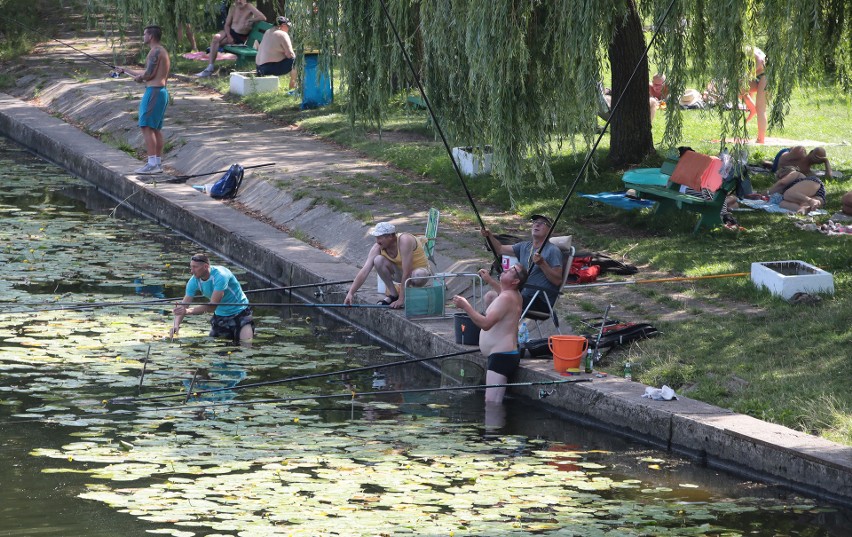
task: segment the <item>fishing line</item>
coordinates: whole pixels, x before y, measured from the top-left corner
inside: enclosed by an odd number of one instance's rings
[[[375,370],[411,364],[425,361],[452,357],[479,352],[479,348],[434,356],[410,359],[376,365],[364,366],[329,372],[304,375],[269,381],[258,382],[229,387],[193,391],[192,396],[229,391],[237,391],[250,388],[269,386],[299,381],[353,373],[371,370]],[[162,395],[142,398],[138,397],[119,397],[111,399],[110,403],[119,404],[154,401],[182,397],[187,394],[183,393],[178,394]]]
[[[187,175],[182,175],[174,176],[170,178],[162,180],[156,180],[148,184],[175,182],[182,182],[187,180],[193,178],[211,175],[228,172],[229,169],[222,170],[202,173]],[[274,166],[275,162],[249,166],[242,166],[243,170],[259,168],[263,167]]]
[[[462,175],[455,158],[445,136],[441,126],[423,87],[402,40],[391,18],[387,8],[385,0],[381,0],[382,8],[387,21],[393,32],[402,54],[411,72],[413,78],[418,88],[432,120],[447,152],[454,169],[458,178],[461,183],[477,219],[480,223],[480,227],[485,228],[485,225],[482,219],[468,187]],[[498,265],[501,264],[501,258],[498,253],[492,250]]]
[[[109,67],[112,71],[110,75],[111,77],[116,78],[122,74],[117,71],[118,67],[87,53],[65,42],[49,36],[49,39],[57,42],[82,54],[90,59]],[[0,15],[0,18],[12,22],[25,29],[33,33],[41,35],[41,32],[29,27],[18,21],[7,16]]]
[[[611,108],[610,114],[593,146],[587,154],[582,165],[575,178],[563,203],[538,251],[539,254],[550,238],[556,226],[576,188],[580,180],[588,166],[598,146],[601,141],[618,109],[621,102],[627,90],[630,86],[643,60],[647,58],[649,50],[655,41],[676,0],[671,1],[661,19],[655,25],[655,30],[650,41],[644,50],[640,58],[618,98],[615,103]]]

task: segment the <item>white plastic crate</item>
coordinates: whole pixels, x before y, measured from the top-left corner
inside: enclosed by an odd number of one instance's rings
[[[751,263],[751,279],[757,287],[765,287],[774,295],[780,296],[788,300],[797,293],[834,293],[833,278],[832,274],[800,260],[789,260],[785,261],[763,262]]]
[[[230,92],[239,95],[245,95],[254,93],[271,92],[277,91],[279,86],[279,78],[276,76],[257,76],[252,72],[232,72],[230,78]]]

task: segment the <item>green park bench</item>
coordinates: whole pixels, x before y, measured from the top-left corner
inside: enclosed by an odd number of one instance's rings
[[[224,50],[237,56],[237,61],[236,66],[237,70],[254,70],[255,66],[255,60],[257,53],[257,49],[263,37],[263,33],[274,26],[266,21],[257,21],[253,26],[249,34],[245,43],[240,45],[230,44],[223,47]]]
[[[679,192],[682,185],[671,180],[671,176],[678,162],[668,159],[660,169],[641,169],[628,171],[624,174],[623,181],[626,189],[633,189],[639,198],[657,202],[657,206],[654,213],[654,218],[664,218],[676,211],[687,211],[696,213],[700,216],[692,233],[696,233],[703,227],[711,228],[722,224],[721,212],[725,199],[736,187],[737,181],[733,174],[725,178],[720,188],[716,190],[712,198],[708,199]]]

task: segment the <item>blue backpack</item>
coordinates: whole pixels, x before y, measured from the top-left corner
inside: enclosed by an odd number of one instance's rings
[[[220,179],[215,182],[209,193],[211,197],[217,199],[234,198],[242,182],[244,173],[244,168],[238,164],[233,164]]]

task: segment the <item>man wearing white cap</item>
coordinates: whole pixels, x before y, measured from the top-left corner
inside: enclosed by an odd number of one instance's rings
[[[404,282],[410,278],[422,278],[431,274],[422,242],[410,233],[397,233],[394,225],[388,222],[380,222],[369,233],[376,238],[376,242],[371,249],[362,268],[356,276],[344,300],[344,304],[352,304],[356,292],[364,283],[374,267],[389,293],[380,303],[396,309],[403,307],[405,302],[405,285],[397,287],[394,282]],[[427,279],[414,279],[409,285],[421,287],[427,284]]]

